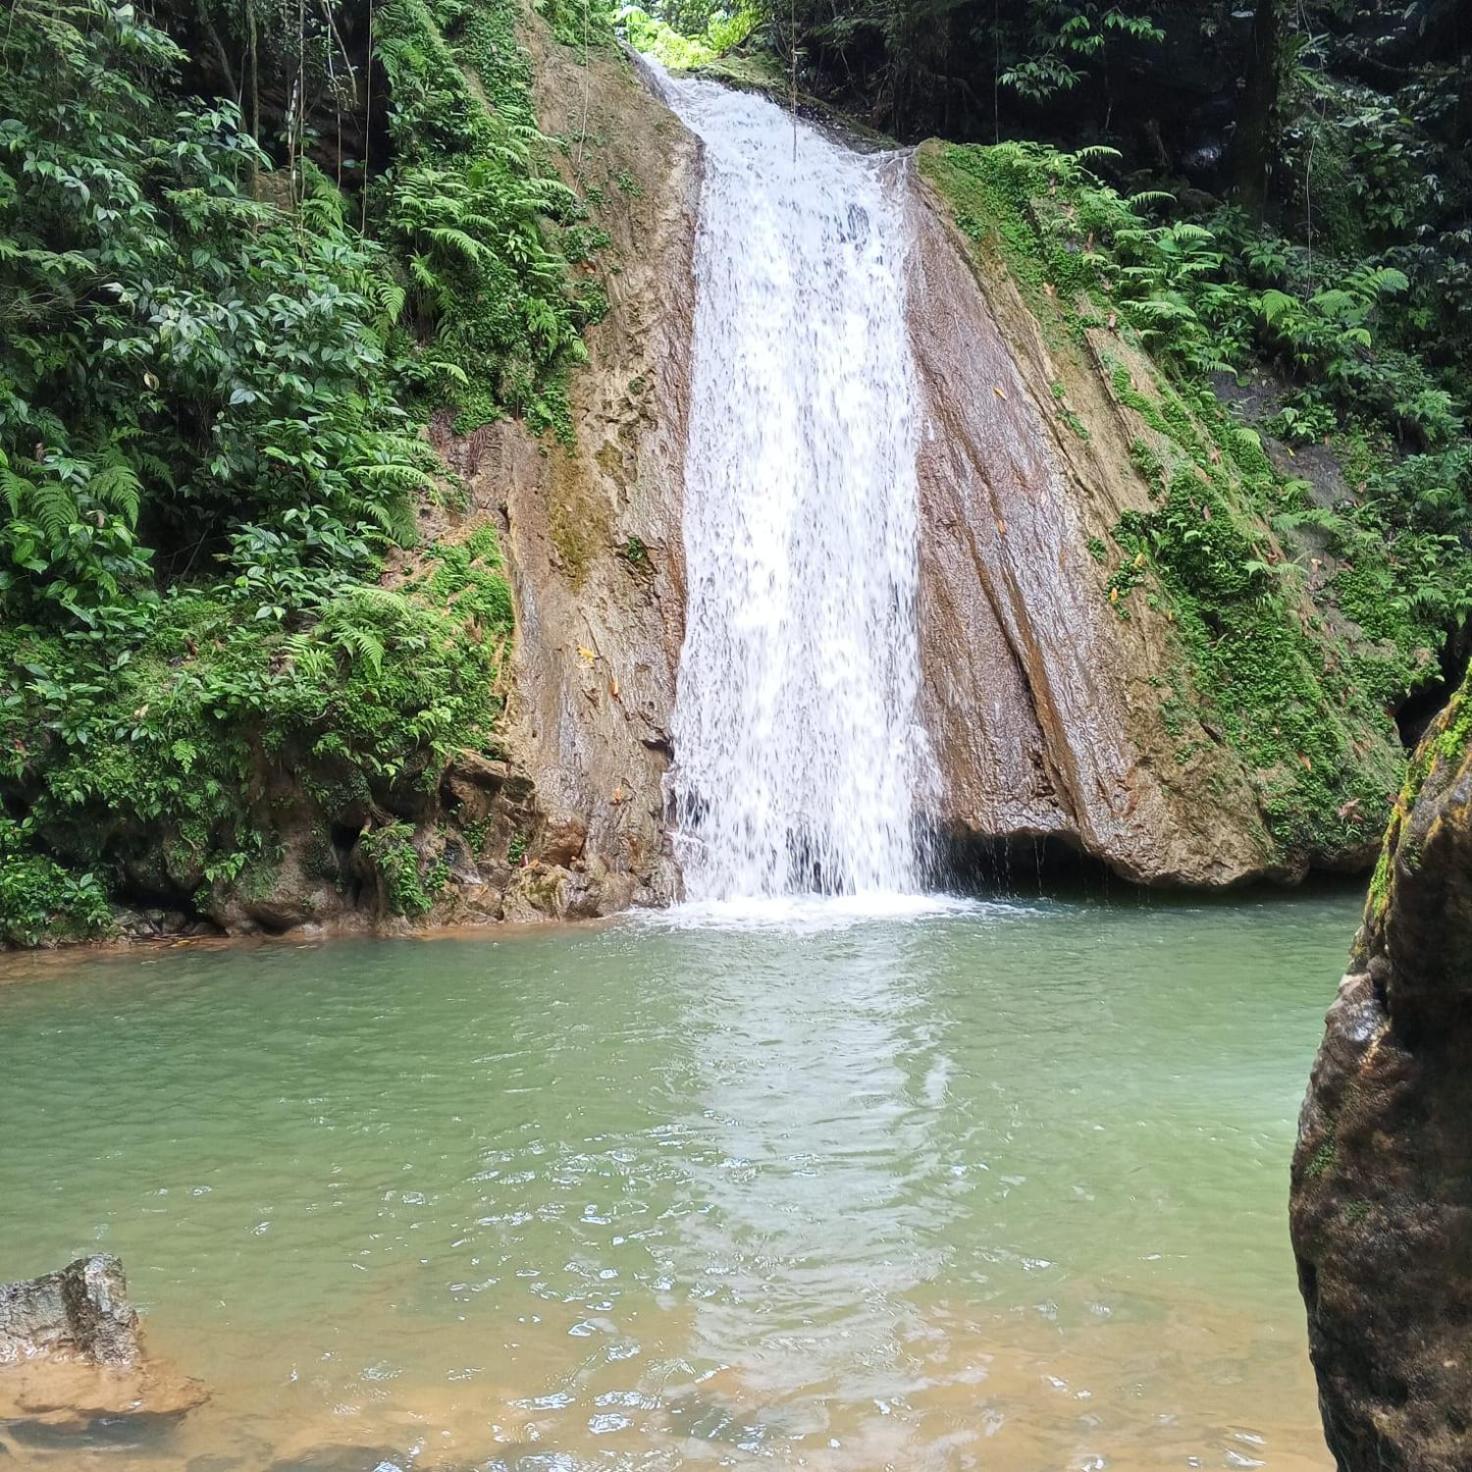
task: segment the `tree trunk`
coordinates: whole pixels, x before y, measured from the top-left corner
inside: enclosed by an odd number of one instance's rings
[[[1257,0],[1251,34],[1244,86],[1234,142],[1234,175],[1237,198],[1255,219],[1262,220],[1266,209],[1269,179],[1278,132],[1278,102],[1280,79],[1281,19],[1278,0]]]

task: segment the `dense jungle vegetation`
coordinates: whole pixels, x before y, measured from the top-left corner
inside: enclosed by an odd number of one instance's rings
[[[363,854],[410,913],[426,903],[407,829],[455,748],[496,749],[500,666],[512,612],[492,527],[418,544],[419,511],[460,498],[428,436],[516,415],[545,436],[570,436],[566,388],[604,303],[584,265],[601,245],[595,211],[557,176],[557,141],[539,133],[515,0],[9,0],[0,32],[0,562],[0,940],[105,931],[112,899],[186,906],[272,862],[272,807],[283,771],[315,804],[324,832],[375,830]],[[1069,331],[1097,312],[1129,323],[1169,375],[1164,387],[1214,432],[1293,557],[1231,539],[1231,518],[1203,530],[1199,508],[1160,467],[1160,509],[1101,549],[1121,617],[1147,565],[1183,609],[1208,680],[1236,646],[1261,643],[1264,607],[1286,608],[1311,566],[1316,607],[1356,637],[1335,697],[1396,713],[1413,736],[1465,663],[1472,594],[1472,184],[1472,23],[1459,0],[1228,5],[1212,0],[760,0],[736,10],[671,0],[649,12],[546,0],[542,17],[573,50],[612,45],[618,29],[671,60],[817,98],[901,139],[946,138],[927,166],[966,229],[1004,253],[1021,282],[1062,294]],[[1380,826],[1376,797],[1333,788],[1334,744],[1298,729],[1285,738],[1309,765],[1284,803],[1284,836],[1312,849],[1316,822]],[[1273,463],[1232,435],[1245,422],[1286,450]],[[1271,669],[1252,699],[1278,700]]]
[[[0,462],[6,517],[0,529],[0,793],[0,937],[28,943],[49,929],[93,934],[107,926],[111,893],[177,906],[272,859],[272,774],[290,770],[329,821],[359,830],[376,814],[379,840],[366,851],[391,878],[410,868],[404,815],[432,791],[449,750],[493,746],[499,663],[512,616],[493,529],[421,548],[385,581],[386,560],[415,542],[416,507],[458,497],[422,430],[435,412],[465,428],[510,413],[551,434],[568,434],[565,379],[601,302],[570,270],[592,243],[584,208],[548,165],[509,8],[413,0],[300,6],[278,0],[137,8],[101,0],[15,0],[0,29]]]

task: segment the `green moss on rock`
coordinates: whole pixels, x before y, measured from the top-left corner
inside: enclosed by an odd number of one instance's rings
[[[1142,599],[1167,613],[1181,661],[1171,724],[1179,736],[1192,709],[1206,731],[1235,749],[1257,791],[1266,827],[1292,865],[1351,859],[1372,849],[1405,763],[1385,696],[1390,685],[1405,691],[1408,672],[1397,655],[1386,661],[1383,679],[1364,681],[1365,645],[1349,645],[1307,595],[1307,570],[1288,558],[1271,529],[1271,519],[1300,505],[1301,491],[1277,474],[1257,434],[1235,422],[1211,390],[1209,337],[1182,285],[1172,285],[1173,261],[1189,277],[1210,266],[1199,228],[1148,225],[1128,203],[1088,171],[1085,159],[1033,144],[951,146],[931,143],[919,150],[920,170],[948,203],[956,223],[973,244],[984,269],[1003,272],[1016,283],[1054,353],[1078,361],[1101,360],[1113,400],[1136,427],[1130,457],[1148,490],[1151,510],[1127,512],[1113,528],[1103,592],[1117,616],[1127,621]],[[1155,365],[1143,373],[1108,355],[1110,332],[1155,355]],[[1362,563],[1379,592],[1387,564],[1366,552]],[[1147,276],[1149,296],[1131,295],[1128,284]]]

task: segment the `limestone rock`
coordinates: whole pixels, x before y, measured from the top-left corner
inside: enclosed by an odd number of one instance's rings
[[[594,913],[619,902],[664,903],[675,897],[679,883],[665,841],[664,778],[685,607],[681,504],[694,297],[693,259],[700,167],[698,144],[620,55],[579,55],[551,41],[543,25],[531,18],[522,35],[533,56],[539,124],[548,134],[599,138],[597,166],[618,202],[596,216],[611,241],[594,262],[609,300],[608,315],[587,333],[589,360],[570,380],[575,446],[539,440],[518,422],[500,422],[460,438],[438,425],[437,443],[447,463],[470,487],[473,511],[496,517],[517,607],[507,744],[516,765],[534,778],[543,820],[527,853],[555,870],[587,869],[550,888],[541,877],[520,875],[507,899],[506,915]]]
[[[281,933],[311,923],[325,926],[337,920],[351,907],[340,873],[340,862],[327,835],[304,814],[296,821],[283,823],[276,836],[278,852],[251,861],[236,879],[216,886],[207,905],[210,919],[230,933]]]
[[[587,826],[579,814],[562,814],[549,817],[539,843],[539,856],[545,864],[568,867],[582,857],[587,841]]]
[[[602,907],[602,887],[597,877],[584,872],[538,861],[517,870],[505,897],[504,919],[523,922],[541,919],[586,919],[605,912]]]
[[[120,1261],[115,1256],[100,1254],[74,1261],[61,1270],[33,1279],[0,1285],[0,1366],[35,1358],[62,1358],[119,1368],[131,1368],[141,1361],[137,1315],[127,1298],[126,1282]]]
[[[1284,852],[1267,825],[1263,781],[1189,698],[1167,707],[1161,692],[1189,687],[1190,679],[1169,610],[1141,597],[1122,619],[1113,609],[1098,553],[1125,515],[1149,512],[1152,491],[1135,462],[1134,445],[1152,445],[1156,431],[1113,387],[1114,370],[1147,385],[1154,371],[1137,347],[1113,330],[1089,329],[1082,344],[1050,342],[1011,274],[974,254],[938,195],[917,171],[907,209],[912,241],[908,310],[926,421],[919,454],[922,717],[939,765],[942,789],[932,815],[941,831],[966,841],[1029,839],[1057,842],[1140,884],[1219,888],[1257,878],[1296,881],[1312,866],[1360,868],[1373,858],[1374,842],[1335,852]],[[1364,736],[1366,769],[1383,774],[1387,803],[1398,780],[1402,755],[1389,719]]]
[[[472,752],[460,752],[447,765],[441,784],[443,797],[459,822],[481,823],[490,815],[497,795],[504,787],[510,774],[507,764]]]
[[[129,1301],[122,1265],[116,1257],[99,1253],[37,1278],[0,1285],[0,1422],[22,1419],[78,1429],[99,1418],[135,1413],[163,1416],[183,1414],[208,1398],[204,1386],[149,1360],[143,1349],[137,1313]]]
[[[1331,1009],[1302,1112],[1292,1174],[1291,1227],[1327,1439],[1342,1472],[1465,1472],[1472,1464],[1472,1070],[1472,717],[1472,683],[1466,685],[1422,740],[1390,826],[1351,963]]]

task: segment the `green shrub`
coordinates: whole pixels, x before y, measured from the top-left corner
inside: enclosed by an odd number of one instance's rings
[[[0,817],[0,940],[9,945],[33,946],[46,936],[93,937],[106,933],[111,923],[111,912],[103,886],[92,873],[72,873],[34,849],[31,826]]]

